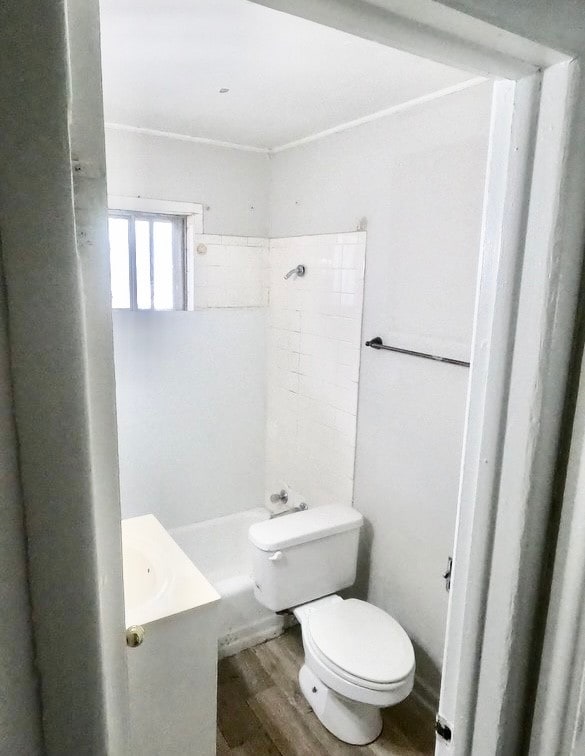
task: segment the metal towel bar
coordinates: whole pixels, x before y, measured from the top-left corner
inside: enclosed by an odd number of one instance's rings
[[[384,344],[381,337],[377,337],[365,342],[365,346],[378,350],[385,350],[422,358],[430,359],[436,361],[465,367],[469,367],[471,363],[464,361],[430,354],[397,347],[389,346]]]

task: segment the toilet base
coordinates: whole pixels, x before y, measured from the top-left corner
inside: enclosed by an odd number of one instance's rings
[[[299,673],[299,682],[301,690],[314,712],[325,728],[341,741],[353,745],[365,745],[374,741],[380,734],[382,730],[382,720],[380,709],[372,705],[351,701],[340,696],[323,684],[305,663]]]

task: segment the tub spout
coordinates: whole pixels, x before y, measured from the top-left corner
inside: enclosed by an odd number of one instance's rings
[[[273,519],[279,517],[289,514],[307,510],[309,506],[303,502],[299,504],[275,513],[270,513],[269,519]]]

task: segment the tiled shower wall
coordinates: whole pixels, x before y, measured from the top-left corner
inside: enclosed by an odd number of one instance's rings
[[[343,233],[272,239],[201,234],[194,237],[193,308],[269,308],[267,343],[267,407],[265,505],[272,493],[286,489],[292,505],[303,501],[312,506],[331,503],[352,504],[366,234],[362,232]],[[299,264],[306,265],[306,276],[284,279],[284,275]]]
[[[310,506],[334,503],[351,505],[353,497],[353,482],[366,236],[365,232],[346,233],[270,239],[269,328],[267,343],[267,409],[266,504],[271,494],[284,488],[289,492],[289,502],[295,504],[304,501]],[[284,279],[284,275],[299,264],[306,265],[306,276]]]
[[[268,307],[268,239],[259,237],[249,237],[203,234],[194,236],[193,283],[193,305],[195,309],[229,307]]]

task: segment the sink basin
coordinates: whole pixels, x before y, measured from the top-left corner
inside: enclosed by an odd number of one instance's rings
[[[126,608],[133,611],[139,607],[157,599],[160,593],[164,591],[169,581],[169,575],[164,564],[159,561],[147,544],[136,542],[129,534],[123,549],[123,565],[125,592],[125,600]]]
[[[122,520],[123,569],[126,625],[142,625],[217,601],[221,598],[218,593],[180,548],[153,514]]]

